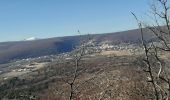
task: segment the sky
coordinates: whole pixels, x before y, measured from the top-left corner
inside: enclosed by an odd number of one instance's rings
[[[17,41],[32,37],[41,38],[45,38],[76,35],[78,30],[83,34],[93,34],[100,33],[115,32],[128,30],[137,28],[136,22],[130,12],[134,12],[139,16],[143,15],[148,9],[148,0],[0,0],[0,42],[5,41]]]

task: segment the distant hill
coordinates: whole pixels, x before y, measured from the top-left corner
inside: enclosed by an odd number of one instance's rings
[[[71,51],[77,45],[78,45],[81,40],[87,38],[87,35],[83,35],[85,36],[72,36],[60,37],[44,39],[40,39],[32,41],[24,41],[10,42],[6,42],[0,43],[0,63],[4,63],[10,61],[10,60],[27,58],[30,57],[36,57],[45,55],[56,54],[67,52]],[[111,41],[114,43],[124,42],[139,43],[140,38],[140,34],[138,29],[134,29],[136,30],[130,30],[121,32],[111,33],[97,34],[89,35],[98,43],[100,43],[106,41]],[[153,35],[147,32],[145,32],[145,39],[148,40],[152,39],[153,37]]]

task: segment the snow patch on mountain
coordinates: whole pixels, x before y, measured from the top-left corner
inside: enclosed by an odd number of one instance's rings
[[[37,40],[39,39],[35,37],[31,37],[26,39],[24,40],[26,41],[30,41]]]

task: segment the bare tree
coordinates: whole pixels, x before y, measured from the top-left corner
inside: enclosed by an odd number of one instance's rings
[[[96,75],[93,77],[80,83],[76,83],[77,80],[80,74],[84,72],[83,71],[86,69],[81,69],[82,64],[83,60],[84,57],[90,53],[94,52],[92,48],[94,47],[92,46],[94,46],[91,38],[90,35],[87,35],[87,39],[83,39],[85,38],[80,35],[80,42],[79,46],[76,46],[74,50],[71,52],[70,57],[72,58],[71,62],[73,62],[73,72],[66,76],[71,77],[68,80],[64,78],[67,78],[65,77],[62,79],[68,84],[69,88],[69,100],[73,100],[75,97],[75,95],[80,93],[80,90],[79,92],[77,91],[80,86],[84,84],[90,80],[93,80],[94,79]],[[81,34],[79,30],[78,32],[80,34]]]
[[[141,36],[141,40],[145,54],[144,62],[147,67],[144,71],[149,74],[148,81],[148,82],[152,83],[153,89],[154,89],[155,99],[158,100],[170,100],[170,82],[169,75],[167,70],[167,66],[165,63],[164,65],[160,55],[161,57],[160,52],[164,52],[168,53],[170,50],[170,25],[169,12],[170,8],[168,4],[168,0],[153,0],[153,2],[151,6],[151,16],[149,16],[153,22],[152,24],[148,24],[144,23],[138,19],[134,13],[132,13],[136,20],[138,24],[140,30]],[[144,37],[145,31],[143,30],[147,30],[152,33],[153,33],[156,39],[157,43],[152,42],[150,43],[147,42]],[[155,59],[154,62],[160,68],[154,69],[156,68],[155,65],[152,64],[152,59]],[[147,29],[144,29],[145,28]]]
[[[132,13],[136,20],[137,20],[139,28],[140,28],[141,36],[141,41],[144,49],[145,55],[145,59],[143,60],[147,67],[147,70],[143,70],[148,73],[149,73],[149,77],[150,75],[148,82],[151,82],[153,86],[155,93],[156,100],[160,100],[158,99],[159,97],[158,96],[158,92],[156,87],[154,77],[152,72],[152,68],[149,60],[149,51],[151,48],[152,47],[148,47],[144,40],[144,36],[143,32],[142,23],[139,21],[134,13]]]

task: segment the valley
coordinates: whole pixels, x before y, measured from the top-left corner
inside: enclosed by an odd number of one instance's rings
[[[145,79],[144,74],[142,70],[142,66],[139,66],[136,61],[141,54],[137,52],[141,50],[138,45],[128,43],[124,43],[117,45],[108,44],[108,42],[105,42],[89,48],[88,52],[89,51],[93,50],[93,52],[87,54],[81,59],[79,68],[78,69],[79,74],[76,80],[75,85],[76,89],[75,93],[74,98],[81,98],[81,100],[85,100],[89,99],[96,100],[100,99],[105,98],[106,100],[110,98],[117,100],[123,99],[124,100],[146,100],[151,96],[147,96],[151,89],[148,90],[149,84],[145,83]],[[16,98],[28,100],[40,99],[41,100],[63,100],[68,99],[69,95],[69,89],[67,81],[71,81],[71,79],[74,74],[75,67],[74,62],[74,56],[70,56],[75,52],[74,51],[55,55],[48,55],[39,57],[22,59],[15,60],[5,64],[1,64],[1,75],[0,73],[1,81],[0,89],[1,87],[0,97],[5,98]],[[138,88],[142,94],[138,95]],[[140,76],[136,76],[137,73]],[[3,88],[6,88],[4,92]]]

